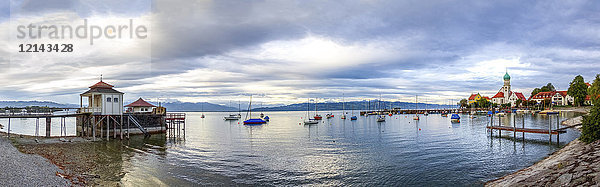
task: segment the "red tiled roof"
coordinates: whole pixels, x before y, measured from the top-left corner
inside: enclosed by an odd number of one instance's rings
[[[523,101],[527,100],[522,93],[518,92],[514,92],[515,95],[516,93],[517,98],[523,100]]]
[[[115,87],[111,85],[102,81],[99,82],[89,87],[90,88],[110,88]]]
[[[467,99],[470,100],[474,100],[477,95],[480,95],[478,94],[473,94]]]
[[[494,96],[491,98],[503,98],[504,97],[504,93],[503,92],[499,92]]]
[[[138,99],[138,100],[132,103],[125,106],[126,107],[156,107],[156,106],[149,103],[145,101],[141,98]]]
[[[490,100],[490,98],[486,96],[482,97],[488,100]]]
[[[584,83],[589,87],[592,85],[589,83]]]
[[[537,94],[531,97],[530,99],[540,99],[551,98],[558,93],[559,94],[564,97],[567,96],[567,91],[552,91],[548,92],[540,92]]]

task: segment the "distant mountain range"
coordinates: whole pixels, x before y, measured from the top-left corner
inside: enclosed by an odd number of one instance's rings
[[[81,107],[79,105],[71,104],[62,104],[54,102],[46,101],[0,101],[0,108],[10,107],[21,108],[29,106],[39,106],[43,107],[62,108],[77,108]]]
[[[414,109],[417,107],[420,109],[433,109],[452,108],[456,108],[456,105],[444,105],[432,104],[418,103],[418,105],[414,103],[402,102],[390,102],[384,101],[380,102],[376,101],[353,101],[343,103],[339,102],[331,103],[317,103],[316,105],[317,109],[321,111],[334,110],[367,110],[390,109],[394,108],[409,109]],[[310,103],[309,107],[306,103],[300,103],[296,104],[292,104],[283,106],[273,107],[253,108],[253,110],[260,111],[301,111],[309,109],[309,110],[314,111],[315,109],[315,103]]]
[[[389,109],[394,108],[409,109],[413,109],[417,106],[415,103],[401,102],[390,102],[384,101],[380,102],[376,101],[354,101],[343,103],[339,102],[321,103],[316,104],[317,109],[321,111],[334,110],[360,110],[376,110],[382,108]],[[222,105],[205,102],[192,103],[190,102],[168,102],[160,104],[169,111],[200,111],[213,112],[234,111],[238,111],[238,107],[230,107]],[[72,104],[62,104],[54,102],[44,101],[0,101],[0,108],[11,107],[42,106],[61,108],[78,108],[80,105]],[[297,103],[299,104],[294,104],[272,107],[263,107],[253,108],[254,111],[304,111],[308,109],[314,112],[315,108],[315,103],[310,103],[309,107],[306,103]],[[418,103],[418,107],[419,109],[456,108],[456,105],[444,105],[432,104]],[[242,106],[242,111],[246,111],[247,107],[247,104]]]
[[[160,104],[168,110],[166,111],[204,111],[211,112],[230,111],[238,111],[238,108],[229,107],[217,104],[210,103],[206,102],[190,103],[192,102],[169,102],[165,103]]]

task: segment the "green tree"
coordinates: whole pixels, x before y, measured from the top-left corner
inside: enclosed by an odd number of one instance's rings
[[[464,99],[460,100],[457,104],[462,108],[464,108],[468,106],[468,100],[467,99]]]
[[[597,97],[600,92],[600,74],[598,74],[591,87],[589,88],[593,104],[589,114],[583,117],[582,126],[582,132],[580,138],[583,142],[589,143],[594,141],[600,139],[600,98]]]
[[[475,102],[479,107],[484,108],[489,108],[491,106],[491,102],[484,98],[481,98]]]
[[[548,85],[543,86],[540,88],[536,88],[533,90],[531,94],[532,96],[537,94],[537,93],[541,92],[556,91],[555,87],[550,83],[546,84]]]
[[[521,99],[517,99],[519,100],[515,101],[516,106],[519,107],[520,107],[523,102],[523,100]]]
[[[600,94],[600,74],[597,74],[595,79],[592,84],[589,88],[588,90],[588,94],[590,95],[592,103],[595,105],[600,105],[600,97],[598,97]]]
[[[580,106],[585,102],[585,98],[587,95],[587,86],[585,83],[584,79],[581,75],[577,75],[574,79],[570,84],[567,94],[574,98],[574,105]]]

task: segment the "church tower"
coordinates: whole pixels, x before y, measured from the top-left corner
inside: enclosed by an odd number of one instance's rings
[[[509,74],[506,72],[503,78],[504,80],[504,84],[501,91],[504,93],[505,102],[506,100],[507,102],[511,94],[511,91],[510,78]]]

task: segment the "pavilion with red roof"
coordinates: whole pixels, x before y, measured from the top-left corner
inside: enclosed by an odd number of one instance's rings
[[[114,86],[102,81],[102,77],[99,82],[89,87],[90,89],[84,93],[80,94],[80,102],[81,112],[87,113],[91,113],[95,115],[123,115],[123,97],[124,93],[118,91],[113,88]],[[87,97],[87,107],[83,106],[84,97]]]
[[[124,107],[128,107],[128,112],[139,113],[153,112],[152,111],[155,107],[156,109],[156,106],[147,102],[141,98],[139,98],[139,99],[130,104],[129,104]]]

